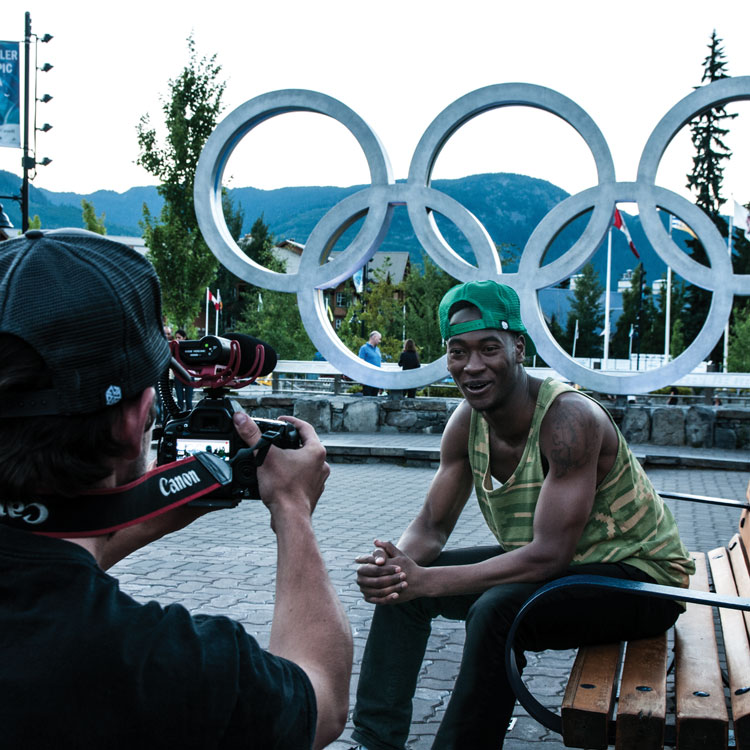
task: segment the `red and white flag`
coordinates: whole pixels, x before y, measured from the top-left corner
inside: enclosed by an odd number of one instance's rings
[[[208,296],[207,301],[213,305],[216,310],[220,310],[222,307],[220,296],[220,290],[217,290],[218,298],[213,295],[211,291],[207,287],[207,294]]]
[[[636,258],[640,259],[640,255],[636,249],[628,229],[618,209],[615,207],[614,216],[614,227],[618,229],[624,233],[627,239],[630,248]]]

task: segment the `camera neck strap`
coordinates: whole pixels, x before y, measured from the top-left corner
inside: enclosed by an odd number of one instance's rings
[[[89,491],[72,498],[48,495],[26,500],[5,502],[0,497],[0,524],[50,537],[80,538],[109,534],[155,517],[205,495],[232,482],[232,471],[227,462],[210,453],[197,453],[187,458],[160,466],[128,484],[118,487]]]

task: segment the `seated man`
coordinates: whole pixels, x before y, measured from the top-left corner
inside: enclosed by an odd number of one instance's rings
[[[154,387],[171,359],[162,328],[158,279],[149,262],[133,250],[96,235],[74,230],[34,231],[0,244],[0,662],[2,746],[10,748],[280,748],[323,748],[339,735],[346,720],[352,651],[350,627],[331,584],[311,527],[311,516],[329,473],[324,450],[310,425],[290,417],[303,442],[298,450],[271,448],[256,477],[278,541],[276,601],[268,652],[237,623],[223,616],[192,615],[180,605],[140,604],[119,590],[118,581],[103,571],[131,552],[194,521],[205,509],[174,505],[190,500],[199,480],[196,458],[146,471],[154,416]],[[246,414],[234,415],[235,429],[252,446],[261,437],[257,426]],[[71,531],[38,531],[55,518]],[[133,506],[155,501],[162,506],[145,515]],[[92,527],[88,518],[75,516],[86,507],[101,523]],[[226,480],[225,463],[205,459]],[[206,493],[218,486],[207,481]]]
[[[353,739],[369,750],[403,749],[409,733],[412,700],[433,617],[466,620],[466,636],[460,672],[432,748],[449,749],[496,750],[502,746],[515,701],[507,679],[504,660],[506,636],[519,608],[544,582],[573,573],[603,575],[640,581],[686,586],[694,565],[681,542],[672,515],[660,499],[607,412],[598,403],[570,387],[550,379],[542,381],[527,374],[522,362],[534,349],[520,318],[520,303],[513,288],[492,281],[463,283],[449,290],[439,306],[440,328],[447,345],[448,368],[465,399],[448,421],[442,440],[440,465],[421,510],[396,544],[375,540],[376,550],[359,557],[358,583],[366,601],[376,604],[359,680]],[[671,626],[682,609],[677,603],[613,594],[576,591],[560,593],[528,615],[518,635],[519,650],[557,649],[656,635]],[[499,546],[444,551],[445,545],[472,490]]]

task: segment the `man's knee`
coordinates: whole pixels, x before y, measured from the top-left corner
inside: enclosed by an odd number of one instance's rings
[[[466,620],[467,634],[485,636],[503,642],[518,612],[526,601],[541,584],[513,583],[495,586],[482,594],[470,608]]]

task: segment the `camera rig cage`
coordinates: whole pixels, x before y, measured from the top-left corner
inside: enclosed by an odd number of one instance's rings
[[[159,391],[166,413],[158,450],[158,465],[179,460],[199,451],[210,452],[228,461],[232,470],[232,482],[201,499],[195,500],[191,504],[213,507],[234,507],[241,499],[260,498],[256,473],[271,445],[283,448],[299,448],[299,436],[293,425],[285,421],[255,418],[262,435],[257,444],[248,448],[235,432],[232,417],[242,407],[229,396],[229,390],[251,384],[259,375],[271,372],[277,358],[271,348],[250,336],[232,333],[229,339],[210,335],[198,340],[170,341],[172,356],[170,368],[177,380],[189,387],[204,389],[204,397],[192,411],[181,411],[174,400],[169,381],[169,369],[165,372],[159,383]]]

